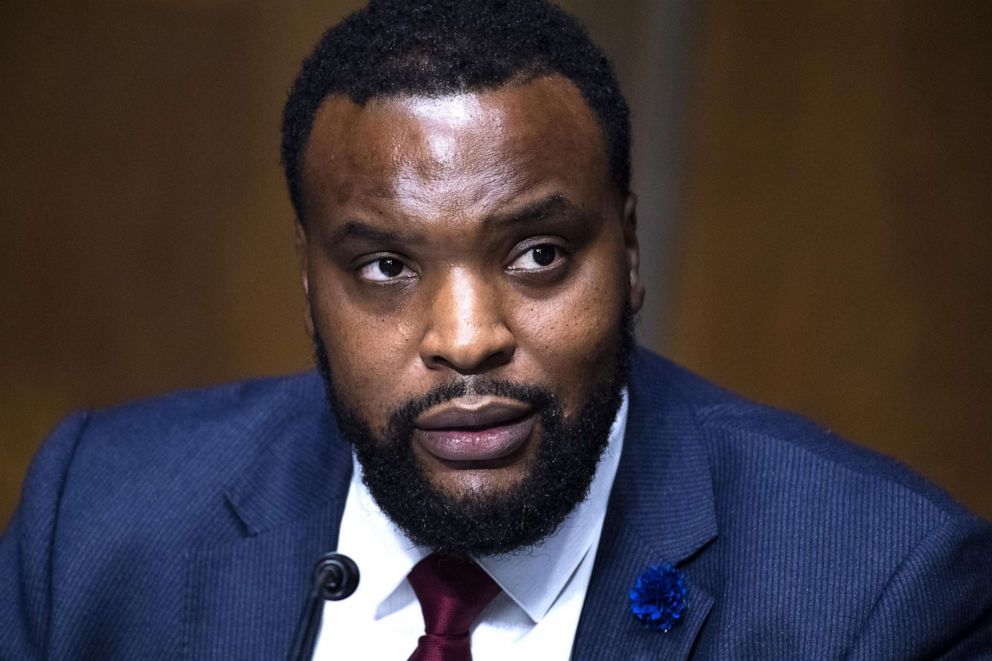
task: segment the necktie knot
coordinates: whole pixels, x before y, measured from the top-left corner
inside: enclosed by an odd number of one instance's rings
[[[409,661],[469,661],[471,657],[470,651],[469,630],[475,620],[501,589],[474,561],[435,554],[422,559],[411,571],[408,578],[421,605],[424,618],[426,635],[421,637],[416,650]]]

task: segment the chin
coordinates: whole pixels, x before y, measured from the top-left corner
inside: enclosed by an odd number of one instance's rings
[[[471,468],[445,469],[429,472],[426,476],[426,482],[440,493],[454,500],[481,497],[497,499],[510,496],[517,495],[517,491],[526,480],[529,474],[528,466],[518,466],[512,465],[498,468]]]

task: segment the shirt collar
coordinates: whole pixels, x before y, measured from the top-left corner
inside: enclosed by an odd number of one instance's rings
[[[508,555],[480,557],[477,561],[515,603],[521,607],[534,622],[539,622],[547,613],[600,534],[622,449],[628,409],[628,395],[625,389],[619,410],[610,430],[608,444],[598,465],[587,496],[568,516],[555,532],[538,544]],[[376,620],[406,605],[414,596],[405,579],[414,565],[430,553],[430,549],[414,545],[380,510],[360,477],[360,466],[355,462],[348,498],[355,505],[356,525],[350,527],[362,549],[363,565],[376,568],[362,574],[363,590],[377,603]]]

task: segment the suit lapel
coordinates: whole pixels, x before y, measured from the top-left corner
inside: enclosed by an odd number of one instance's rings
[[[226,490],[225,498],[237,530],[224,541],[195,549],[188,556],[183,618],[183,657],[187,659],[285,659],[305,599],[313,566],[319,556],[336,548],[340,520],[353,464],[349,447],[339,440],[320,397],[289,424],[254,446],[262,446],[251,466]]]
[[[576,661],[612,658],[630,660],[687,659],[714,600],[702,587],[694,583],[691,576],[686,576],[686,607],[682,620],[667,633],[656,632],[645,627],[634,618],[629,609],[627,593],[637,577],[647,566],[664,560],[639,538],[638,534],[620,518],[612,517],[605,524],[594,570],[573,648],[573,657]]]
[[[656,358],[640,351],[634,363],[630,389],[630,404],[623,452],[611,496],[593,573],[573,647],[573,659],[623,658],[628,659],[687,659],[714,601],[703,586],[696,583],[692,575],[686,575],[686,608],[682,620],[666,634],[642,627],[629,610],[627,593],[639,574],[652,564],[669,563],[677,566],[698,552],[717,535],[712,485],[708,461],[693,412],[664,376],[670,366]]]
[[[255,659],[283,659],[288,654],[293,634],[303,608],[313,566],[319,555],[335,548],[340,507],[335,502],[293,524],[228,545],[194,552],[189,558],[184,609],[184,658],[200,660]]]

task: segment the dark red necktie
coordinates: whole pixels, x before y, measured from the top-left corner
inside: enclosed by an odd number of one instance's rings
[[[425,623],[425,634],[419,638],[418,645],[408,661],[471,661],[470,629],[474,621],[501,589],[474,561],[433,554],[421,560],[411,571],[408,578],[421,605]]]

